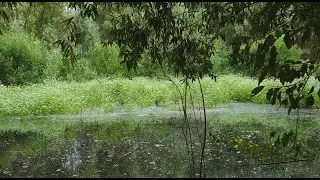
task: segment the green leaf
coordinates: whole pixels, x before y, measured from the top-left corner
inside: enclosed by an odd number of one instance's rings
[[[303,34],[302,38],[301,39],[301,44],[304,45],[304,44],[308,39],[309,41],[309,39],[311,35],[311,28],[309,27],[307,27]]]
[[[275,46],[272,46],[270,53],[269,62],[270,74],[274,74],[275,73],[274,68],[275,70],[276,61],[277,51]]]
[[[274,138],[274,137],[276,133],[277,132],[273,131],[271,132],[270,133],[270,139]]]
[[[260,85],[260,84],[265,78],[268,72],[268,68],[265,67],[259,77],[258,81],[258,85]]]
[[[300,90],[304,84],[303,83],[299,83],[297,90],[300,91]]]
[[[302,64],[302,61],[298,60],[300,61],[293,61],[292,64]],[[287,60],[287,62],[288,62],[288,61]]]
[[[259,93],[264,87],[265,86],[259,86],[255,88],[254,88],[251,93],[251,97],[253,97]]]
[[[314,86],[313,85],[308,94],[312,94],[314,90]]]
[[[261,53],[262,54],[257,54],[256,58],[255,67],[257,69],[259,69],[264,65],[265,61],[265,54]]]
[[[264,44],[267,46],[272,46],[276,40],[274,36],[273,35],[269,35],[265,40]]]
[[[309,67],[310,70],[313,70],[314,69],[314,65],[311,64]]]
[[[288,145],[289,141],[290,135],[286,133],[285,132],[282,139],[282,143],[283,147],[286,147]]]
[[[244,54],[248,56],[250,51],[251,46],[248,45],[250,44],[247,44],[244,50]]]
[[[269,89],[266,95],[266,98],[269,102],[270,100],[274,90],[272,87],[271,89]]]
[[[292,87],[290,87],[285,90],[286,94],[289,94],[293,92],[293,91]]]
[[[297,104],[296,100],[293,95],[293,93],[289,93],[291,94],[287,94],[289,95],[290,107],[290,108],[295,109],[297,108]]]
[[[240,45],[238,44],[234,44],[232,47],[232,49],[234,54],[238,54],[238,53],[240,49]]]
[[[275,142],[274,145],[276,147],[278,147],[279,146],[281,141],[280,140],[280,135],[278,135],[278,137]]]
[[[288,115],[290,115],[292,108],[290,106],[288,110]]]
[[[281,31],[277,29],[275,32],[275,36],[278,38],[282,36],[282,35]]]
[[[277,51],[275,46],[272,46],[270,53],[271,58],[272,57],[276,57],[277,55]]]
[[[281,101],[281,105],[285,105],[285,108],[288,104],[288,99],[285,99]]]
[[[291,60],[288,60],[284,63],[291,64],[295,64],[295,61]]]
[[[283,39],[287,48],[290,49],[293,45],[293,41],[289,35],[290,34],[285,34],[284,39]]]
[[[282,85],[284,85],[285,81],[286,75],[285,71],[282,69],[280,69],[278,76]]]
[[[308,71],[307,70],[308,66],[305,62],[300,69],[301,73],[304,74]]]
[[[66,23],[66,24],[68,27],[71,23],[74,17],[70,17],[72,18],[69,18],[63,21],[62,23]]]
[[[291,129],[289,133],[287,134],[291,137],[293,137],[295,134],[293,130]]]
[[[281,96],[282,92],[280,90],[277,96],[277,100],[278,99],[280,106],[281,104]]]
[[[279,92],[279,88],[275,88],[273,92],[273,95],[271,100],[271,104],[274,105],[276,101],[278,90]]]
[[[314,103],[314,97],[311,95],[307,97],[306,100],[306,106],[309,107],[313,105]]]
[[[301,151],[301,145],[296,145],[295,148],[296,151],[299,152]]]
[[[1,10],[0,13],[4,20],[8,22],[9,22],[9,18],[7,14],[4,10]]]

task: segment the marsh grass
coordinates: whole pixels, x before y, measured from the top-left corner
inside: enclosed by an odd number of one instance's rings
[[[103,107],[105,112],[110,112],[114,111],[119,107],[123,107],[127,110],[139,107],[148,107],[154,105],[164,107],[171,109],[179,109],[180,105],[179,98],[179,94],[171,82],[163,80],[139,77],[132,80],[126,79],[98,79],[86,82],[69,82],[48,81],[41,84],[35,84],[23,86],[0,86],[0,94],[2,94],[0,101],[0,115],[5,116],[49,115],[58,114],[76,114],[81,112],[99,107]],[[236,102],[250,102],[262,104],[267,103],[265,96],[267,89],[266,88],[254,98],[250,98],[250,94],[253,88],[257,87],[257,81],[251,78],[238,75],[226,75],[218,77],[217,82],[208,78],[203,78],[203,85],[205,101],[208,108],[215,108],[219,103]],[[199,88],[195,82],[191,87],[197,107],[201,107],[198,102],[200,102],[200,97]],[[275,85],[280,85],[280,83],[275,81],[267,80],[264,84],[268,87]],[[180,88],[183,87],[181,81],[174,79]],[[318,102],[318,97],[315,96],[315,102]]]

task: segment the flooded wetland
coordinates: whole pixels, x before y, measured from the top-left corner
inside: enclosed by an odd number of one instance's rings
[[[0,177],[138,177],[190,177],[191,175],[186,147],[181,124],[183,116],[181,111],[171,111],[157,107],[137,109],[127,112],[120,109],[113,113],[103,114],[98,112],[84,113],[76,115],[13,117],[5,117],[1,118],[0,169]],[[276,151],[269,147],[273,142],[269,136],[270,131],[285,132],[290,127],[294,128],[297,116],[294,112],[288,117],[287,110],[276,106],[245,103],[232,103],[208,110],[209,128],[204,162],[205,166],[204,171],[207,177],[319,177],[319,159],[317,151],[320,147],[320,133],[318,111],[310,109],[301,109],[299,117],[299,142],[302,142],[301,153],[297,157],[291,154],[292,150],[284,148]],[[195,164],[199,163],[200,141],[195,134],[194,140]],[[196,111],[197,115],[201,115],[201,111]]]

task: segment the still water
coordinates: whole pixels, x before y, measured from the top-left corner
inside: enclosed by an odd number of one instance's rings
[[[193,141],[195,164],[194,169],[190,170],[184,135],[181,127],[182,113],[178,111],[171,111],[156,107],[142,109],[136,109],[130,112],[126,112],[121,109],[114,113],[106,114],[98,111],[84,112],[78,115],[63,116],[7,117],[0,119],[1,124],[8,124],[1,129],[0,139],[0,177],[135,177],[192,177],[192,171],[198,172],[200,152],[200,141],[196,136],[196,130]],[[246,148],[230,149],[231,141],[240,137],[247,139],[259,149],[266,149],[270,143],[267,135],[272,131],[281,131],[290,127],[298,117],[295,111],[288,117],[286,109],[274,106],[243,103],[234,103],[207,110],[211,134],[208,136],[205,154],[205,171],[206,177],[319,177],[320,167],[317,152],[320,148],[320,129],[318,125],[318,110],[302,109],[299,117],[301,133],[307,137],[300,141],[312,152],[312,160],[302,161],[311,157],[301,157],[295,162],[290,162],[295,160],[284,151],[277,155],[270,153],[257,155],[244,149]],[[199,111],[189,112],[190,117],[195,114],[198,118],[204,115]],[[18,128],[9,127],[8,123],[19,124]],[[59,133],[49,133],[49,128],[54,131]],[[44,131],[44,126],[48,131]]]

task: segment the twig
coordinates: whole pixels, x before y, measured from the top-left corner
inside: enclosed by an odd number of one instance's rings
[[[275,165],[286,164],[290,163],[301,162],[313,161],[316,159],[300,159],[302,160],[297,160],[285,161],[275,162],[269,163],[253,164],[247,164],[231,165],[226,165],[229,166],[266,166]]]
[[[202,176],[203,164],[204,154],[206,142],[207,132],[207,124],[206,111],[204,97],[203,91],[200,78],[198,76],[198,80],[200,88],[202,100],[203,109],[204,113],[204,133],[203,144],[201,153],[200,166],[200,179]],[[205,178],[205,173],[204,176]]]

